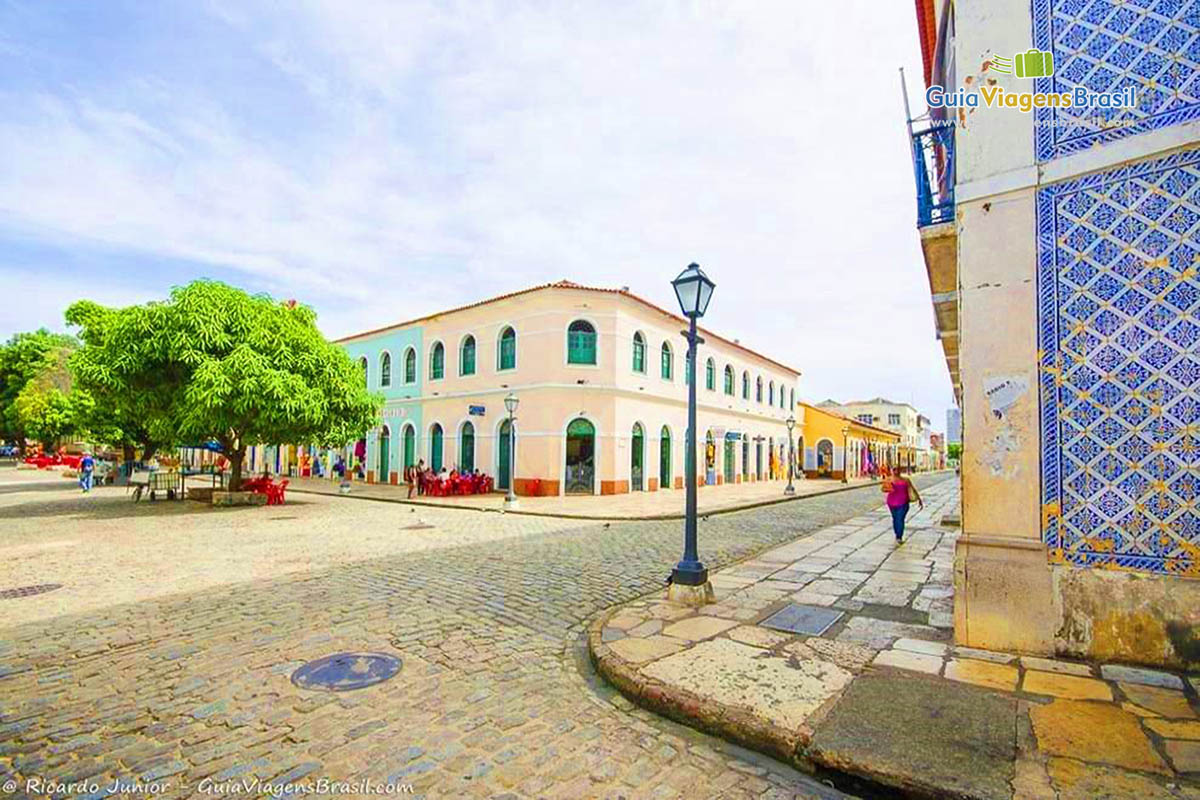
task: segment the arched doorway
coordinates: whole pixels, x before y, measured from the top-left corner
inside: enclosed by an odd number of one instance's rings
[[[743,433],[742,446],[742,473],[743,481],[748,481],[750,474],[750,460],[749,439],[747,435]]]
[[[761,437],[755,442],[755,478],[758,482],[763,480],[763,443]]]
[[[390,482],[390,428],[385,424],[381,430],[378,442],[378,473],[377,480],[382,483],[386,483]]]
[[[475,461],[475,435],[473,423],[468,421],[463,423],[460,432],[458,469],[462,473],[468,473],[474,471]]]
[[[713,434],[710,429],[706,433],[704,457],[705,475],[705,485],[715,485],[716,481],[716,449]]]
[[[735,481],[735,449],[734,441],[726,436],[724,444],[724,482],[732,485]]]
[[[435,474],[440,472],[443,466],[443,445],[444,433],[441,425],[435,422],[430,429],[430,468]]]
[[[660,447],[660,466],[659,470],[660,482],[660,488],[672,488],[671,464],[671,448],[672,444],[670,430],[664,425],[661,432]]]
[[[410,424],[403,429],[403,458],[405,468],[415,466],[416,461],[415,428]]]
[[[644,491],[644,431],[641,423],[635,423],[632,430],[631,443],[631,491]]]
[[[508,490],[511,477],[513,444],[514,444],[512,427],[509,420],[504,420],[500,426],[498,440],[497,489]]]
[[[817,443],[816,454],[817,460],[816,469],[818,477],[831,477],[833,468],[833,444],[831,440],[823,439]]]
[[[568,425],[566,433],[565,477],[565,492],[569,494],[594,494],[595,482],[595,428],[591,422],[582,418],[577,418]]]

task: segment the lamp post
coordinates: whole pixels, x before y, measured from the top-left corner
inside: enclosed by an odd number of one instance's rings
[[[697,320],[705,314],[715,285],[696,263],[692,263],[671,282],[683,314],[689,319],[689,327],[685,334],[687,341],[688,388],[688,422],[685,441],[685,472],[686,494],[684,552],[682,558],[672,571],[669,597],[697,605],[709,602],[713,595],[706,568],[698,557],[697,529],[696,440],[697,419],[696,396],[696,349],[701,340],[697,337]]]
[[[508,426],[509,448],[507,468],[509,472],[507,493],[504,503],[505,510],[515,510],[519,508],[519,502],[514,490],[515,484],[515,439],[514,416],[519,404],[519,399],[515,394],[510,392],[504,399],[504,405],[508,414]]]
[[[785,489],[785,495],[790,496],[795,495],[795,489],[793,484],[794,470],[794,455],[793,432],[796,422],[793,416],[789,415],[786,424],[789,435],[788,448],[788,483]]]
[[[848,447],[848,434],[850,429],[848,425],[842,428],[843,438],[843,472],[842,483],[844,484],[848,483],[849,454]]]

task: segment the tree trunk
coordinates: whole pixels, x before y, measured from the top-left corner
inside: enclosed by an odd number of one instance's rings
[[[124,463],[129,464],[133,462],[136,456],[136,451],[132,443],[126,442],[122,444],[122,457]]]
[[[236,491],[240,488],[242,472],[242,468],[245,454],[245,447],[243,446],[228,451],[227,454],[229,458],[231,467],[231,475],[228,490],[231,492]]]
[[[142,461],[148,461],[156,453],[158,444],[152,441],[148,441],[144,443]]]

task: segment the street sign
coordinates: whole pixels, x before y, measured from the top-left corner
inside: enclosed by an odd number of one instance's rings
[[[469,415],[474,416],[485,416],[485,406],[481,405],[469,405]]]

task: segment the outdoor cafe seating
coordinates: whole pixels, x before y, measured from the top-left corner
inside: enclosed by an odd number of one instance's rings
[[[486,494],[493,492],[494,482],[491,476],[480,474],[465,474],[447,478],[435,477],[425,480],[424,487],[426,496],[443,497],[457,495]]]

